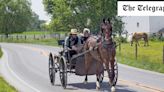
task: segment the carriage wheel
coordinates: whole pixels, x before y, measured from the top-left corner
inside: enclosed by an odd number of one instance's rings
[[[114,66],[114,70],[112,70],[110,67],[110,73],[112,73],[112,71],[114,71],[114,76],[113,81],[111,81],[110,85],[113,86],[115,86],[117,82],[118,76],[118,68],[117,61],[115,61]],[[112,80],[112,78],[109,79]]]
[[[63,57],[61,57],[59,61],[60,73],[60,77],[61,83],[63,88],[65,89],[67,85],[67,70],[66,59]]]
[[[53,57],[51,52],[49,55],[49,75],[51,84],[54,85],[55,81],[55,71]]]

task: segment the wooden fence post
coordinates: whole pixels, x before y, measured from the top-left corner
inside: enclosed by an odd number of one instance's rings
[[[119,41],[119,52],[121,52],[121,43]]]
[[[46,37],[44,33],[44,35],[44,40]]]
[[[11,35],[11,39],[13,40],[13,35]]]
[[[135,57],[137,61],[138,53],[138,46],[136,42],[135,47]]]
[[[16,37],[18,41],[18,34]]]
[[[35,38],[35,33],[34,35],[34,40]]]
[[[26,36],[25,34],[25,41],[27,37]]]
[[[59,34],[59,40],[61,36],[61,35],[59,32],[58,36]]]

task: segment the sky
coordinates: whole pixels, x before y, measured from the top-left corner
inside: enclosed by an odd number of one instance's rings
[[[43,0],[31,0],[32,4],[32,6],[31,7],[34,12],[39,15],[39,19],[44,20],[48,21],[46,22],[50,21],[50,16],[48,16],[48,15],[44,9],[44,7],[42,3]]]

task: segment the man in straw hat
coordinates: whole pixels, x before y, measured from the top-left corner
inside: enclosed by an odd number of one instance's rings
[[[77,48],[80,43],[80,40],[78,36],[77,37],[78,34],[77,29],[71,29],[71,31],[68,37],[66,37],[65,42],[65,48],[72,49],[69,51],[70,57],[71,57],[76,54],[77,54],[77,52],[78,48]]]

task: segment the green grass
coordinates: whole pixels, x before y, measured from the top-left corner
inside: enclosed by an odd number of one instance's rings
[[[3,53],[0,47],[0,59],[2,57]]]
[[[14,33],[13,35],[19,34],[24,35],[39,35],[46,34],[50,34],[50,32],[46,31],[26,31],[22,33]]]
[[[50,34],[50,32],[44,31],[46,32],[40,31],[27,31],[20,34],[32,35],[35,34],[37,35],[44,34]]]
[[[0,79],[0,92],[17,92],[17,90],[13,87],[8,84],[1,76]]]
[[[9,39],[1,40],[0,42],[4,42],[13,43],[28,43],[37,44],[44,45],[57,46],[57,39],[51,39],[53,38],[49,39],[29,39],[31,40],[27,39],[28,40],[22,39],[17,40],[15,39]]]
[[[20,34],[21,35],[37,35],[50,34],[58,33],[62,34],[69,33],[67,32],[56,32],[44,31],[26,31],[22,33],[14,33],[14,35]]]
[[[17,90],[13,87],[8,84],[1,76],[0,79],[0,92],[17,92]],[[0,57],[2,57],[3,53],[0,47]]]
[[[163,53],[163,48],[164,42],[150,42],[150,46],[146,47],[143,46],[143,43],[139,44],[142,46],[138,47],[138,57],[136,61],[135,54],[135,46],[129,46],[131,45],[127,43],[121,44],[121,52],[119,52],[118,48],[117,51],[117,57],[119,62],[125,64],[136,67],[148,70],[164,73],[164,69],[163,58],[162,59]]]

